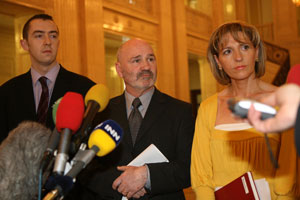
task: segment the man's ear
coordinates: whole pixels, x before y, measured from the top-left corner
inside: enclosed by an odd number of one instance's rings
[[[29,49],[28,43],[26,39],[22,39],[21,41],[20,39],[20,43],[22,47],[25,51],[28,51]]]
[[[115,65],[116,70],[118,74],[121,78],[123,78],[123,74],[121,69],[121,65],[120,62],[116,62]]]

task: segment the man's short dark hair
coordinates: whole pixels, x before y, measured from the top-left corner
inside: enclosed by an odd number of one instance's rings
[[[23,39],[28,39],[28,33],[30,25],[30,22],[35,19],[49,20],[54,21],[52,17],[53,16],[51,16],[47,14],[37,14],[33,16],[29,19],[28,20],[25,24],[23,28],[23,32],[22,33]]]

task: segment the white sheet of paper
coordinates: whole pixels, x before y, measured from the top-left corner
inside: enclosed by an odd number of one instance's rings
[[[130,166],[141,166],[147,163],[154,163],[169,162],[169,161],[154,144],[151,144],[142,152],[134,159],[127,165]],[[124,197],[123,195],[122,200],[127,200],[127,197]]]
[[[271,200],[271,197],[269,185],[265,178],[261,178],[263,179],[259,179],[255,180],[255,184],[260,198],[262,200]]]
[[[154,163],[165,162],[169,162],[168,160],[159,150],[154,144],[151,144],[142,152],[134,159],[127,165],[130,166],[141,166],[147,163]]]

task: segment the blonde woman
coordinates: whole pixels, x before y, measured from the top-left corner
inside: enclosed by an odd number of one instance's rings
[[[248,124],[241,119],[234,117],[228,108],[227,101],[231,98],[243,98],[258,99],[265,95],[275,91],[276,87],[261,80],[260,77],[264,75],[265,69],[265,56],[263,44],[256,28],[250,25],[239,22],[232,22],[224,24],[215,30],[210,39],[207,54],[212,73],[219,83],[227,86],[224,90],[210,97],[201,104],[198,113],[192,150],[191,177],[192,183],[192,187],[196,194],[197,198],[206,200],[215,199],[214,192],[216,188],[227,184],[247,171],[251,171],[254,179],[265,179],[270,191],[268,194],[273,199],[296,199],[293,189],[296,187],[296,166],[297,158],[294,146],[293,136],[292,132],[284,134],[268,134],[272,151],[279,164],[279,168],[275,168],[270,160],[263,133],[258,132]]]

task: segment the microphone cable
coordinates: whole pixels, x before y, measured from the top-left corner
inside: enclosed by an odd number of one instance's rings
[[[265,134],[264,132],[264,136],[267,147],[269,154],[270,159],[272,164],[275,169],[278,169],[279,167],[279,166],[278,162],[273,153],[272,150],[269,139],[266,132]]]
[[[43,175],[43,171],[41,167],[39,170],[39,177],[38,192],[38,200],[41,200],[42,193],[42,189]]]

